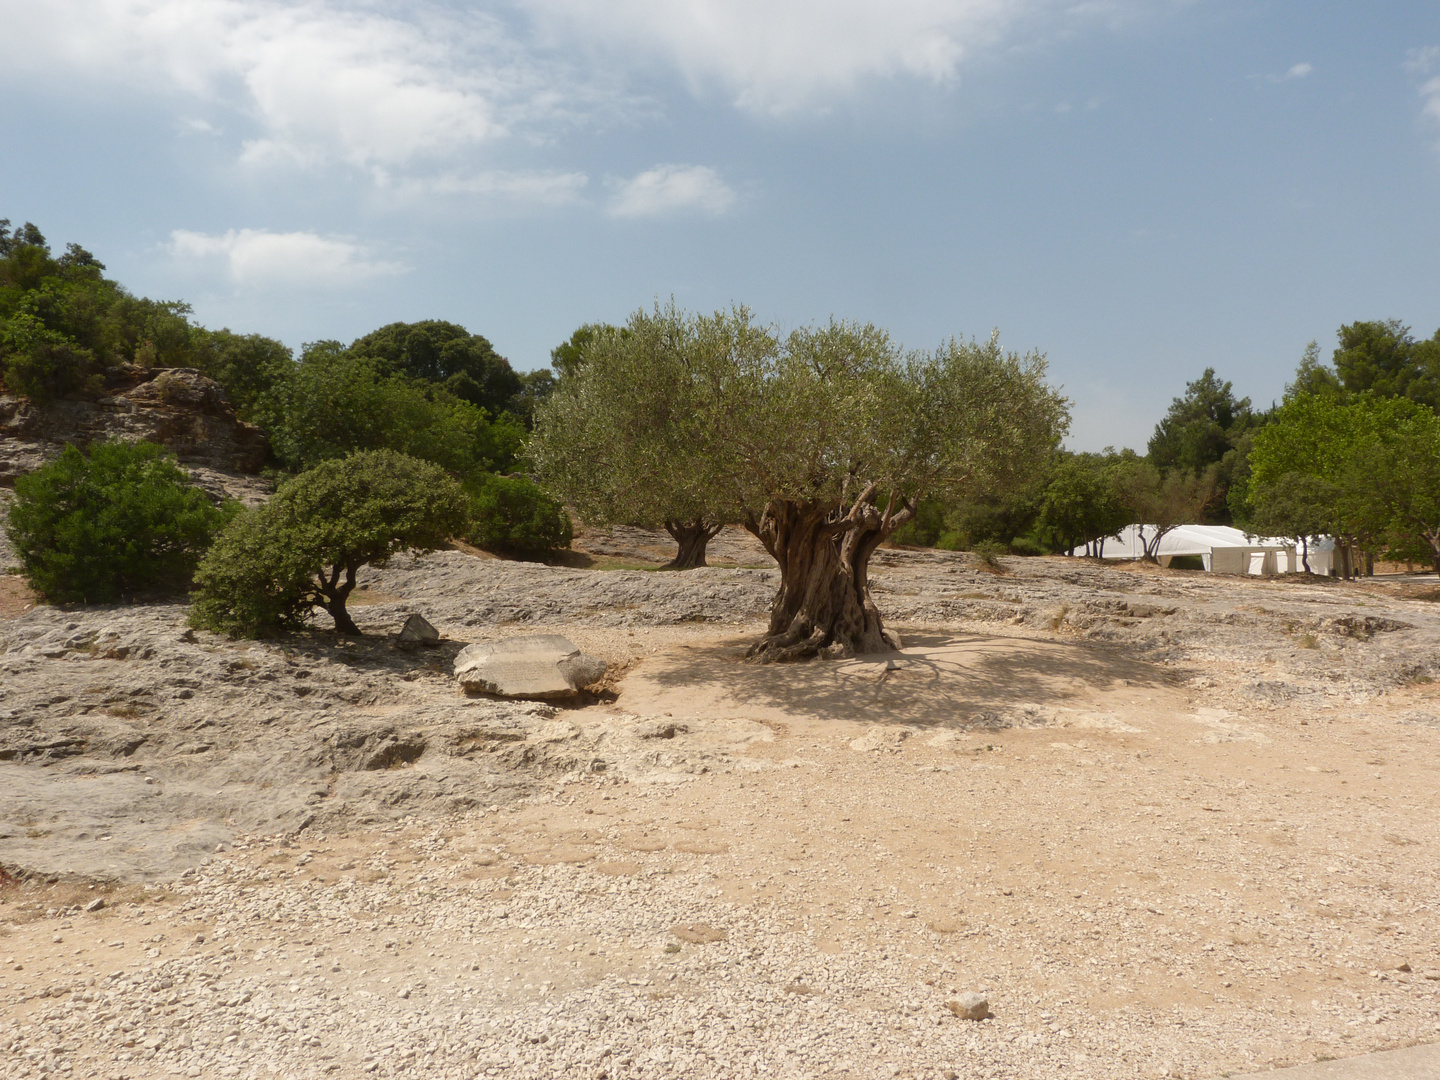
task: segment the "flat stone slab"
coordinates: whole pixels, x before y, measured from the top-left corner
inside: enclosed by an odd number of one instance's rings
[[[1232,1076],[1231,1080],[1437,1080],[1440,1076],[1440,1044],[1431,1044],[1314,1063],[1261,1073]]]
[[[603,660],[583,653],[569,640],[559,635],[531,635],[469,645],[455,659],[455,673],[466,693],[482,693],[511,698],[544,700],[574,696],[583,688],[600,680],[604,675],[607,665]]]

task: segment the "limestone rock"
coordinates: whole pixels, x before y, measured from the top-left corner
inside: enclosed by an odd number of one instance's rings
[[[166,369],[155,371],[128,364],[107,371],[103,395],[58,400],[42,406],[24,397],[0,395],[0,483],[6,484],[56,458],[68,442],[83,446],[110,438],[130,442],[145,440],[160,443],[177,456],[183,467],[204,469],[221,476],[258,474],[267,457],[268,443],[261,429],[238,419],[218,384],[194,369]]]
[[[973,992],[969,992],[960,996],[958,1000],[947,1002],[946,1007],[959,1018],[977,1021],[983,1020],[991,1016],[988,1004],[988,999],[983,995]]]
[[[606,665],[603,660],[584,654],[569,640],[558,635],[536,635],[468,645],[455,659],[455,673],[467,693],[484,693],[513,698],[544,699],[574,696],[582,688],[596,682],[604,676]]]
[[[407,619],[400,633],[399,638],[400,644],[412,646],[418,645],[433,646],[439,643],[440,636],[439,631],[421,615],[413,612]]]

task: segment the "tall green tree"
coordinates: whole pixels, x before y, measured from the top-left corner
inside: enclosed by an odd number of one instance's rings
[[[1003,352],[996,337],[983,344],[949,341],[933,352],[904,352],[874,325],[835,322],[781,336],[740,308],[703,317],[681,313],[672,306],[631,318],[631,335],[651,331],[676,346],[651,350],[648,364],[634,364],[626,396],[616,400],[599,351],[588,348],[578,373],[561,379],[554,396],[541,410],[530,452],[545,479],[560,484],[570,463],[596,460],[596,473],[625,464],[629,483],[659,488],[709,507],[732,507],[780,565],[781,578],[767,633],[749,652],[765,662],[886,650],[895,646],[868,589],[868,568],[873,551],[913,517],[928,493],[956,499],[1032,480],[1056,446],[1068,422],[1067,401],[1045,382],[1044,357]],[[593,432],[616,430],[614,423],[592,424],[586,415],[618,409],[646,415],[673,433],[651,453],[616,460]],[[598,477],[607,490],[618,486],[614,478]]]
[[[511,408],[512,402],[524,389],[523,379],[483,336],[471,333],[460,325],[439,320],[427,320],[413,323],[398,322],[386,325],[354,341],[347,350],[354,356],[370,359],[382,374],[402,375],[440,385],[454,397],[485,409],[494,417]]]
[[[269,434],[274,453],[287,468],[297,472],[360,450],[389,449],[438,464],[460,476],[511,468],[525,436],[522,424],[510,415],[491,421],[483,409],[442,389],[403,375],[390,373],[374,360],[331,341],[307,344],[300,359],[259,398],[253,413]]]

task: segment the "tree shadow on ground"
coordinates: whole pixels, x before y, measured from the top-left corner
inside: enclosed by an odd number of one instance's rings
[[[1029,706],[1085,707],[1084,696],[1125,687],[1148,690],[1173,689],[1186,673],[1157,667],[1102,644],[938,633],[908,633],[902,652],[862,656],[846,661],[756,665],[743,660],[748,641],[732,640],[709,646],[682,647],[654,657],[627,679],[621,698],[627,708],[725,716],[759,713],[938,728],[996,726],[997,715]]]

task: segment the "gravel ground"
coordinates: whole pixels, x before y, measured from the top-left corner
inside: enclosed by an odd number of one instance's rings
[[[774,584],[766,570],[716,569],[681,575],[540,568],[442,553],[371,574],[360,622],[377,629],[418,608],[457,643],[505,633],[557,630],[624,668],[618,698],[571,710],[463,700],[428,661],[378,640],[341,648],[321,636],[247,647],[182,635],[178,610],[29,611],[0,631],[9,720],[0,740],[98,726],[74,755],[0,761],[0,792],[62,777],[70,794],[114,779],[188,794],[169,809],[137,800],[116,808],[112,834],[30,818],[0,839],[0,865],[25,870],[15,852],[96,851],[118,859],[122,825],[141,848],[173,830],[215,829],[213,846],[169,849],[169,871],[104,880],[49,872],[0,889],[0,1077],[761,1077],[1205,1078],[1440,1039],[1440,835],[1434,581],[1258,582],[1022,559],[997,578],[954,556],[885,552],[877,565],[877,600],[910,645],[900,660],[757,668],[737,661]],[[65,689],[118,681],[144,691],[134,715],[74,711]],[[986,995],[994,1018],[965,1021],[946,1006],[972,991]],[[180,752],[206,720],[215,763]],[[478,717],[490,749],[477,757],[457,735]],[[219,776],[232,784],[225,813],[202,797]],[[346,814],[305,784],[345,791]],[[192,698],[157,693],[189,673]],[[146,735],[127,757],[119,733]]]

